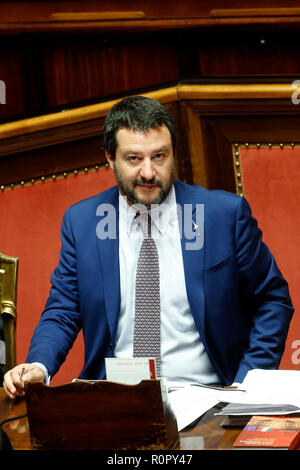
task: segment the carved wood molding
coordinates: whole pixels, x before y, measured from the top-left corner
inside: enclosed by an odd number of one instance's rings
[[[145,13],[141,11],[97,11],[93,12],[62,12],[52,13],[50,16],[50,20],[55,21],[99,21],[115,20],[115,21],[127,19],[138,19],[145,18]]]
[[[37,117],[22,120],[0,125],[0,140],[27,134],[32,134],[51,129],[66,128],[71,125],[75,124],[79,122],[91,121],[98,119],[104,118],[111,107],[120,100],[117,99],[101,103],[77,108],[70,110],[55,113]],[[174,87],[169,88],[142,94],[144,95],[158,100],[162,103],[166,104],[177,100],[177,88]],[[3,148],[1,148],[0,155],[3,154]]]
[[[280,99],[290,99],[296,87],[291,84],[213,84],[211,85],[178,85],[177,91],[179,99],[191,100],[192,99],[222,99],[226,100],[233,99]]]
[[[35,33],[43,34],[72,33],[84,33],[82,32],[111,34],[120,33],[133,33],[150,32],[173,31],[180,30],[228,28],[233,30],[242,26],[245,28],[252,28],[261,27],[274,29],[279,28],[291,29],[299,27],[300,17],[296,15],[291,14],[281,16],[275,15],[239,16],[214,16],[201,18],[173,19],[147,19],[142,18],[114,20],[88,20],[84,19],[76,21],[65,20],[57,21],[50,21],[5,22],[0,22],[0,34],[5,35]]]
[[[220,99],[224,100],[237,99],[291,99],[292,95],[295,91],[296,87],[291,84],[241,84],[237,85],[233,84],[205,85],[185,85],[179,84],[176,86],[147,93],[143,93],[143,95],[156,99],[165,104],[177,101],[186,100],[205,100]],[[22,120],[0,125],[0,138],[1,140],[20,135],[30,134],[48,129],[63,127],[80,122],[89,121],[105,117],[108,111],[118,100],[114,100],[96,104],[77,108],[70,110]]]
[[[269,17],[276,16],[280,17],[291,16],[300,16],[300,8],[234,8],[236,9],[229,8],[224,9],[214,9],[210,11],[210,17],[233,17],[237,18],[248,17]]]

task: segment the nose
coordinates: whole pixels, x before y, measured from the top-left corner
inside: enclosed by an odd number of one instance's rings
[[[140,176],[147,180],[150,180],[154,178],[156,174],[153,164],[151,160],[152,159],[145,159],[142,163],[140,170]]]

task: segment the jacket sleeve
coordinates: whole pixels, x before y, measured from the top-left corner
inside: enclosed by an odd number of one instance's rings
[[[81,315],[79,307],[79,300],[77,282],[76,251],[75,241],[72,231],[70,220],[70,207],[66,212],[63,219],[61,231],[62,246],[58,265],[52,273],[50,294],[40,320],[34,332],[31,342],[29,353],[27,358],[27,362],[40,362],[47,368],[51,377],[55,374],[65,359],[76,338],[81,327]]]
[[[284,349],[290,322],[294,311],[289,293],[288,286],[279,269],[269,249],[262,240],[261,232],[257,227],[256,220],[252,217],[250,207],[245,199],[241,198],[237,214],[236,225],[236,257],[239,275],[241,290],[243,297],[248,304],[248,310],[251,316],[251,326],[249,340],[249,347],[245,350],[235,377],[235,382],[242,382],[248,370],[256,368],[267,369],[274,369],[278,368]]]

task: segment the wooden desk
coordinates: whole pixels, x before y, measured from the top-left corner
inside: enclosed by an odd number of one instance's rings
[[[2,429],[10,440],[13,449],[18,450],[27,450],[31,449],[29,433],[28,424],[27,418],[23,418],[5,423],[2,427]],[[1,422],[6,419],[18,416],[26,413],[26,403],[24,399],[10,400],[7,396],[3,388],[0,388],[0,420]]]
[[[240,428],[225,430],[221,427],[221,423],[224,418],[219,416],[213,416],[218,406],[207,412],[195,423],[183,432],[180,433],[180,443],[175,450],[198,450],[203,449],[212,450],[216,449],[220,450],[231,449],[233,441],[240,431]],[[2,428],[9,439],[14,450],[31,450],[27,417],[5,423]],[[0,388],[0,420],[1,422],[7,418],[16,417],[26,413],[26,403],[24,399],[9,400],[3,388]]]

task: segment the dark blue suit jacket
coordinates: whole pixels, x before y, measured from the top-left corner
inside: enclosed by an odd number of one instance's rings
[[[287,286],[269,250],[261,240],[261,233],[245,199],[233,194],[220,191],[209,191],[199,186],[192,186],[176,181],[174,185],[178,204],[204,205],[204,244],[201,249],[193,250],[188,249],[184,229],[182,239],[182,251],[188,299],[196,325],[209,356],[224,384],[229,384],[235,381],[241,382],[249,369],[256,368],[274,369],[278,367],[283,351],[293,310]],[[114,346],[120,307],[120,282],[118,248],[118,187],[114,187],[96,196],[79,202],[66,211],[62,225],[62,246],[59,264],[52,274],[50,295],[40,321],[33,336],[27,362],[43,362],[52,377],[59,369],[81,328],[83,332],[85,344],[84,366],[80,378],[101,379],[105,377],[104,358],[113,355]],[[108,203],[117,216],[112,218],[110,229],[116,236],[99,240],[99,222],[106,220],[107,214],[98,209]]]

